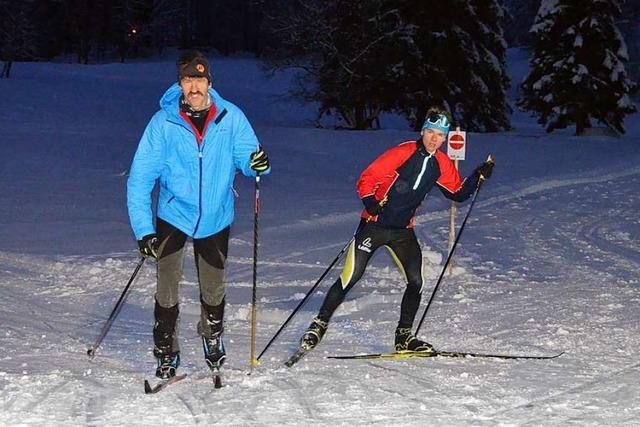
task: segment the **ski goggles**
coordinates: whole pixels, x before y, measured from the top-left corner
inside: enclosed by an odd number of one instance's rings
[[[430,114],[426,117],[421,130],[428,129],[436,129],[442,132],[446,135],[448,132],[451,124],[449,120],[446,115],[434,112]]]

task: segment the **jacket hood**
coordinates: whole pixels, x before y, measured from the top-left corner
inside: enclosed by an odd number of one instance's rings
[[[168,88],[161,98],[159,103],[162,110],[163,110],[169,115],[175,117],[179,117],[179,100],[182,95],[182,90],[178,83],[175,83]],[[213,103],[220,112],[224,107],[225,101],[213,88],[209,88],[208,91]]]

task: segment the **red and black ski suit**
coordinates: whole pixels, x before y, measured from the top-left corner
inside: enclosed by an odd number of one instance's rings
[[[427,152],[421,140],[404,142],[388,150],[371,163],[361,175],[357,185],[358,194],[365,204],[370,203],[372,197],[378,202],[387,199],[380,212],[375,215],[370,214],[367,209],[363,210],[361,223],[348,250],[344,268],[340,277],[330,289],[317,317],[328,322],[334,311],[343,301],[346,294],[357,282],[361,277],[371,256],[381,246],[386,246],[403,274],[407,285],[401,304],[401,313],[398,327],[411,328],[420,303],[422,284],[422,253],[413,229],[413,219],[417,209],[432,188],[437,185],[446,197],[457,202],[461,202],[469,198],[477,187],[478,176],[475,172],[463,181],[454,165],[445,153],[439,150],[432,154]]]

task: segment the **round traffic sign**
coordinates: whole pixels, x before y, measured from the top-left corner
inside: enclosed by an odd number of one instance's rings
[[[464,139],[462,135],[456,134],[454,136],[453,134],[449,140],[450,147],[455,150],[463,149],[464,145]]]

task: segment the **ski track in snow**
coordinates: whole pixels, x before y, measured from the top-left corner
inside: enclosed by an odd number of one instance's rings
[[[574,417],[585,412],[605,423],[615,414],[602,415],[602,404],[616,403],[612,397],[598,396],[598,391],[624,397],[637,391],[637,387],[624,381],[637,375],[638,364],[628,364],[630,353],[617,362],[615,370],[605,370],[604,365],[615,360],[615,355],[599,355],[588,361],[570,351],[556,362],[435,361],[427,360],[394,362],[336,363],[322,359],[323,351],[344,347],[343,342],[356,340],[372,345],[380,335],[376,322],[357,321],[357,339],[349,331],[350,322],[338,314],[323,345],[294,368],[289,371],[267,362],[248,380],[240,369],[226,373],[226,387],[220,391],[212,391],[207,379],[189,379],[153,397],[143,396],[140,372],[129,368],[131,378],[122,377],[120,363],[138,352],[124,351],[124,357],[106,358],[101,352],[92,364],[87,363],[81,351],[82,338],[91,336],[81,330],[89,329],[97,330],[102,319],[96,319],[87,311],[77,312],[69,319],[53,310],[61,319],[45,320],[41,314],[52,302],[37,299],[29,314],[32,323],[25,332],[14,326],[13,333],[25,341],[37,329],[36,322],[43,321],[45,333],[80,351],[76,354],[62,351],[63,358],[71,357],[78,366],[94,365],[96,371],[106,368],[117,374],[114,379],[98,374],[78,374],[71,365],[66,371],[51,373],[39,372],[32,381],[23,373],[24,384],[3,381],[3,394],[12,394],[4,406],[4,422],[19,417],[25,424],[45,422],[51,425],[69,420],[86,425],[127,423],[127,408],[152,403],[153,408],[167,404],[171,412],[163,411],[145,419],[143,424],[149,425],[169,417],[175,422],[197,425],[209,423],[214,413],[217,420],[231,425],[272,423],[295,424],[301,421],[332,422],[344,425],[363,421],[351,411],[365,412],[371,424],[385,424],[391,420],[412,424],[419,418],[411,414],[419,407],[434,423],[467,422],[473,425],[492,425],[526,418],[528,426],[551,422],[561,424],[583,419]],[[638,264],[638,254],[633,238],[616,232],[616,223],[599,218],[582,218],[566,223],[561,222],[561,214],[570,215],[588,194],[579,195],[581,183],[572,182],[561,188],[570,188],[576,199],[560,211],[539,210],[541,215],[555,215],[558,219],[559,227],[548,229],[549,220],[527,220],[522,233],[522,260],[529,264],[557,262],[558,266],[567,261],[567,253],[577,252],[581,257],[598,256],[613,264],[612,271]],[[97,291],[108,295],[115,291],[83,286],[84,279],[69,280],[74,270],[90,279],[105,273],[108,267],[115,264],[112,274],[125,282],[130,266],[126,259],[84,264],[82,258],[55,262],[2,253],[0,257],[2,268],[17,280],[24,277],[24,292],[44,298],[52,293],[51,285],[63,286],[62,298]],[[465,299],[467,304],[478,303],[485,290],[472,287],[463,291],[467,295],[455,299],[442,294],[446,302],[434,306],[435,334],[454,345],[457,340],[448,338],[442,323],[463,330],[460,345],[488,345],[505,352],[505,343],[513,339],[513,328],[489,329],[487,336],[476,332],[470,340],[464,323],[471,317],[458,310],[441,308]],[[539,370],[561,377],[547,389],[531,387],[522,398],[510,396],[508,383],[499,380],[519,366],[528,375],[539,375]],[[526,204],[555,204],[551,199],[558,197],[558,187],[541,186],[537,192],[523,192],[502,200],[526,211]],[[364,310],[368,298],[373,304],[386,303],[383,312],[393,317],[397,300],[393,305],[382,295],[375,297],[363,292],[345,305],[357,304],[347,312],[376,312],[375,308]],[[579,269],[566,276],[560,273],[557,281],[567,283],[586,280],[594,273],[588,269]],[[261,268],[318,269],[316,264],[272,261]],[[500,314],[516,324],[521,305],[508,306]],[[616,419],[625,422],[634,421],[637,409],[620,412]],[[477,281],[483,274],[463,272],[452,279]],[[28,349],[55,358],[55,345],[49,344],[43,349]],[[236,403],[248,408],[240,414],[224,413],[224,406],[236,407]],[[381,399],[395,401],[393,414],[383,407],[375,408]],[[496,388],[481,401],[470,390]],[[509,292],[533,293],[532,299],[548,290],[531,288]],[[544,332],[536,320],[531,331],[519,330],[530,336]],[[632,210],[618,207],[617,216],[633,219]],[[321,374],[328,369],[340,371],[342,381]],[[594,363],[602,365],[590,368],[597,374],[584,373],[583,378],[571,379]],[[439,311],[459,313],[455,319],[442,319]],[[152,288],[149,271],[143,275],[144,289]],[[491,280],[507,285],[501,274],[488,275]],[[19,359],[27,366],[16,367],[28,369],[32,362],[24,353]],[[359,287],[366,289],[377,286],[365,278]],[[483,384],[468,381],[474,377],[488,376]],[[480,314],[480,319],[501,324],[492,316]],[[143,322],[139,326],[127,328],[124,333],[147,328]],[[372,273],[384,274],[384,268],[371,265]],[[249,259],[230,260],[240,266],[248,265]],[[233,272],[240,278],[250,273],[240,268]],[[621,303],[611,296],[608,306],[618,307]],[[574,325],[575,333],[583,335],[590,333]],[[521,349],[527,339],[520,344],[512,342],[513,350]],[[382,323],[390,333],[392,319]],[[50,406],[56,406],[57,415],[48,414]],[[276,323],[271,323],[260,330],[274,329]],[[44,362],[36,363],[36,371],[43,369]],[[582,345],[582,351],[588,352],[592,345]],[[376,344],[376,352],[389,346]],[[490,217],[499,215],[484,207]],[[638,301],[637,289],[629,295]],[[606,329],[596,329],[598,339],[600,333],[606,334]],[[490,369],[494,375],[482,374],[484,369]],[[542,345],[528,350],[544,351]],[[258,415],[267,411],[269,416],[263,419]],[[269,402],[274,402],[275,411],[270,411]],[[529,312],[521,317],[524,326]],[[249,287],[248,283],[235,282],[242,287]],[[389,295],[399,300],[401,293]],[[429,405],[425,395],[433,396]],[[110,339],[120,336],[115,330]],[[582,365],[580,369],[572,368],[573,364]],[[541,279],[533,275],[534,282]],[[293,348],[289,340],[286,347]]]
[[[88,261],[76,256],[51,261],[0,252],[0,266],[5,273],[3,284],[22,293],[8,295],[2,303],[4,311],[22,321],[11,322],[2,340],[9,343],[2,374],[0,395],[5,401],[0,422],[63,424],[67,421],[89,425],[128,423],[128,412],[140,413],[140,407],[167,408],[144,418],[143,426],[171,418],[172,422],[203,426],[214,418],[229,425],[275,423],[294,425],[309,419],[317,423],[360,424],[363,412],[371,425],[393,422],[416,423],[422,410],[435,423],[481,425],[509,424],[527,418],[526,425],[572,423],[588,412],[593,420],[632,422],[639,412],[632,409],[602,413],[603,407],[638,392],[635,380],[639,364],[631,363],[637,342],[626,328],[617,327],[623,320],[608,308],[626,311],[628,328],[637,332],[637,314],[629,304],[640,300],[632,274],[622,278],[618,291],[579,287],[579,282],[594,286],[593,275],[612,280],[615,272],[638,271],[637,237],[621,231],[632,228],[589,214],[572,221],[563,221],[584,203],[592,203],[591,193],[603,194],[607,191],[569,180],[563,186],[539,184],[537,191],[522,191],[493,203],[485,202],[471,228],[493,219],[494,227],[507,226],[490,206],[519,209],[534,215],[533,219],[523,218],[524,228],[506,232],[518,236],[519,256],[512,265],[489,268],[478,260],[492,257],[467,249],[459,254],[461,272],[446,280],[423,330],[444,346],[476,350],[550,352],[563,348],[568,352],[557,361],[459,361],[423,360],[392,362],[328,362],[322,356],[341,352],[347,342],[357,342],[362,351],[387,351],[401,289],[391,294],[376,294],[378,284],[369,275],[395,277],[394,269],[372,263],[369,272],[338,313],[323,344],[292,369],[280,368],[277,360],[295,347],[295,340],[306,322],[296,321],[263,359],[263,365],[249,378],[238,363],[238,344],[229,344],[232,369],[225,372],[225,388],[213,392],[209,378],[190,378],[153,397],[142,395],[142,377],[153,368],[145,351],[150,339],[149,324],[126,315],[131,306],[148,304],[153,292],[153,276],[147,267],[140,277],[134,293],[93,363],[86,362],[83,344],[88,344],[108,312],[117,291],[93,280],[109,275],[114,283],[124,284],[135,260],[130,254],[116,254],[104,261]],[[571,308],[535,308],[558,293],[543,286],[545,271],[557,271],[554,288],[565,284],[564,299]],[[288,255],[260,264],[267,277],[270,268],[281,270],[311,269],[318,275],[321,265],[291,262]],[[235,288],[249,288],[250,259],[231,259]],[[228,330],[241,332],[233,341],[246,342],[245,319],[232,315],[245,307],[230,303]],[[631,197],[608,210],[622,221],[633,221],[637,199]],[[259,347],[282,320],[269,317],[269,297],[259,313],[270,322],[259,326]],[[512,374],[534,378],[551,376],[536,386],[534,381],[515,395],[509,380]],[[620,187],[622,180],[637,183],[640,177],[636,174],[592,181],[588,184]],[[102,313],[90,302],[72,313],[63,300],[73,295],[88,302],[98,296]],[[567,262],[598,257],[606,268],[594,272],[589,264],[568,270]],[[139,341],[132,350],[126,343],[114,344],[134,331]],[[26,326],[23,312],[13,312],[11,306],[23,310],[27,295],[32,296]],[[48,357],[67,359],[52,372],[47,369]],[[590,312],[589,301],[602,300],[606,304]],[[563,205],[554,199],[566,199],[567,193],[572,195],[560,210],[545,207]],[[569,322],[570,311],[583,310],[577,321]],[[610,349],[608,353],[588,354],[595,346]],[[240,413],[224,411],[226,406],[247,408]],[[314,253],[297,253],[297,257],[313,260]],[[534,272],[539,264],[553,264],[538,273]],[[204,369],[192,360],[186,369]],[[379,323],[364,315],[378,312]],[[460,304],[472,308],[470,313],[456,306]],[[301,292],[309,285],[296,281]],[[310,310],[304,310],[299,317],[309,317]],[[357,320],[349,320],[348,313],[356,313]],[[469,282],[455,290],[455,283]],[[594,324],[584,327],[582,318]],[[276,310],[283,319],[287,312]],[[615,345],[628,339],[627,346]],[[486,289],[492,281],[496,289]],[[540,303],[521,302],[530,299]]]

